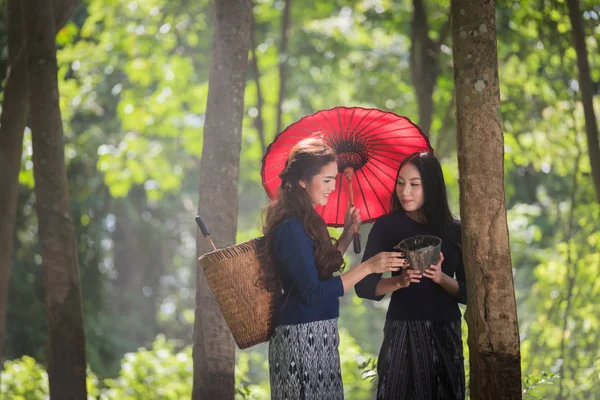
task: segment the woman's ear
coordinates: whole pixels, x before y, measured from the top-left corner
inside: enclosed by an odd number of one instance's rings
[[[299,183],[302,188],[306,189],[306,181],[304,180],[300,180]]]

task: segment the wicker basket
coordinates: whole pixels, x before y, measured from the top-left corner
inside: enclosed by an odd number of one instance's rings
[[[220,309],[238,347],[244,349],[269,340],[273,327],[273,317],[278,300],[281,295],[281,287],[278,277],[260,262],[257,254],[262,242],[262,237],[206,254],[199,258],[199,264],[203,269],[209,285],[215,296]]]

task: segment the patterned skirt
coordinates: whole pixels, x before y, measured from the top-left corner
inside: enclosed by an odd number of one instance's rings
[[[278,326],[269,342],[269,363],[271,394],[271,400],[336,400],[344,398],[338,349],[339,337],[337,326],[337,318],[328,320],[312,322],[303,324]]]
[[[465,383],[464,360],[461,333],[461,321],[408,321],[393,320],[385,322],[384,339],[380,352],[378,362],[378,374],[379,378],[377,396],[377,400],[432,399],[447,399],[452,400],[465,398]]]

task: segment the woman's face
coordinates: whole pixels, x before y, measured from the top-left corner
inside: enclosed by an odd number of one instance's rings
[[[336,177],[338,173],[338,168],[336,162],[330,162],[322,168],[318,174],[313,177],[310,181],[301,180],[300,185],[305,189],[311,200],[314,206],[318,205],[325,206],[327,203],[329,195],[336,189]]]
[[[411,163],[407,163],[400,170],[396,184],[396,194],[403,208],[408,214],[420,210],[424,203],[424,196],[420,173],[416,167]]]

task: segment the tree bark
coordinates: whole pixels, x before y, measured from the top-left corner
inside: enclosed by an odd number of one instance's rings
[[[567,246],[567,273],[566,302],[562,320],[563,320],[560,348],[560,357],[563,361],[560,366],[559,373],[559,391],[557,399],[561,400],[565,398],[563,394],[564,387],[563,383],[565,379],[566,353],[568,323],[572,306],[573,296],[576,280],[578,274],[576,261],[579,257],[572,257],[572,253],[576,248],[572,242],[574,227],[575,211],[579,185],[578,182],[579,166],[582,153],[581,148],[574,162],[573,183],[571,191],[570,206],[567,221],[565,239]]]
[[[594,87],[591,77],[586,44],[585,39],[586,37],[581,13],[578,0],[567,0],[569,12],[569,16],[572,26],[572,32],[574,45],[577,56],[579,90],[581,94],[581,99],[583,104],[587,142],[593,181],[597,199],[600,204],[600,146],[598,134],[598,127],[593,105]]]
[[[53,0],[54,13],[55,29],[56,34],[64,26],[71,17],[78,3],[78,0]]]
[[[251,34],[250,38],[251,42],[250,45],[252,57],[251,60],[251,66],[255,81],[257,96],[257,115],[255,121],[255,125],[259,138],[263,156],[266,152],[266,139],[264,129],[264,123],[262,114],[264,102],[260,82],[260,73],[257,56],[255,39],[256,31],[255,20],[251,12],[252,21],[251,19]]]
[[[29,46],[28,72],[31,93],[30,104],[36,203],[39,225],[39,234],[43,264],[45,291],[45,304],[48,316],[49,343],[48,356],[48,367],[50,395],[54,399],[86,399],[86,372],[85,341],[77,250],[71,214],[64,156],[63,130],[59,104],[55,36],[55,10],[50,3],[39,0],[32,1],[27,10],[27,19]]]
[[[414,15],[411,25],[410,65],[412,81],[417,98],[419,113],[419,126],[423,132],[429,135],[433,116],[433,95],[439,74],[440,70],[439,65],[439,57],[440,47],[448,34],[449,22],[444,25],[440,31],[439,38],[437,42],[431,39],[429,35],[429,26],[427,14],[422,0],[413,0]]]
[[[495,1],[452,0],[451,5],[455,91],[457,124],[457,146],[460,180],[460,204],[462,220],[463,254],[467,279],[468,303],[466,317],[469,326],[470,382],[470,394],[473,399],[520,399],[522,395],[518,323],[511,262],[505,203],[503,153],[504,143],[501,122],[495,15]]]
[[[282,107],[285,96],[287,80],[288,48],[288,42],[290,27],[290,16],[292,0],[285,0],[285,2],[281,22],[281,40],[278,58],[280,80],[278,101],[277,106],[277,119],[275,136],[282,131],[282,116],[283,112]]]
[[[115,200],[113,210],[116,220],[113,236],[114,248],[114,267],[119,277],[113,281],[113,292],[111,296],[114,315],[119,315],[124,322],[123,327],[127,337],[133,347],[126,350],[133,350],[154,340],[157,333],[157,311],[159,279],[164,269],[163,238],[142,216],[146,208],[147,200],[143,188],[139,186],[134,186],[125,198]]]
[[[440,131],[437,132],[435,139],[434,149],[437,157],[443,157],[453,153],[455,149],[456,143],[454,132],[454,129],[451,124],[451,120],[455,109],[455,99],[452,97],[446,107]]]
[[[203,216],[211,232],[216,245],[221,248],[235,243],[237,226],[239,165],[241,146],[241,134],[244,111],[244,96],[250,36],[251,14],[251,0],[223,0],[216,2],[215,36],[212,51],[203,149],[200,167],[199,214]],[[234,399],[234,377],[235,351],[233,339],[206,281],[203,271],[198,266],[197,275],[193,356],[194,374],[192,399]],[[197,241],[197,256],[212,250],[199,233]]]
[[[8,64],[6,82],[2,104],[2,114],[0,122],[0,174],[0,229],[0,370],[2,370],[4,342],[6,329],[6,321],[11,259],[18,193],[18,180],[21,162],[23,135],[29,110],[29,92],[27,72],[27,56],[24,8],[21,0],[9,0],[7,5],[8,11],[7,21],[8,27]]]

